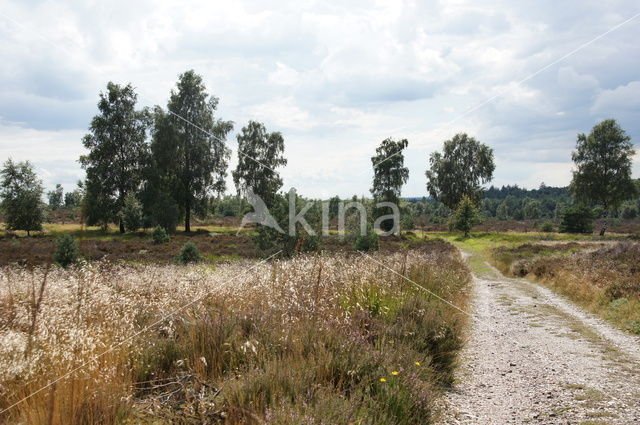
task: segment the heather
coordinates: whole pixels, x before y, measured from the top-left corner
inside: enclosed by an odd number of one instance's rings
[[[464,308],[470,276],[457,251],[442,241],[432,241],[417,249],[381,255],[356,253],[307,255],[288,260],[240,261],[217,265],[131,265],[96,262],[64,269],[56,267],[3,267],[0,280],[0,410],[51,384],[0,416],[4,423],[57,424],[271,423],[275,424],[426,423],[433,419],[438,395],[452,383],[456,354],[462,344],[465,315],[436,298],[440,296]]]
[[[576,242],[553,245],[540,243],[498,248],[493,250],[493,259],[496,266],[506,273],[515,276],[529,276],[538,280],[570,298],[579,304],[622,328],[635,333],[640,333],[640,244],[631,241],[598,243],[594,242],[586,244]]]

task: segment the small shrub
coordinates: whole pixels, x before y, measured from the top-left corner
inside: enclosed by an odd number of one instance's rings
[[[200,252],[194,243],[190,242],[186,242],[183,246],[177,258],[177,262],[184,264],[199,262],[202,258]]]
[[[518,260],[513,263],[510,267],[510,271],[512,275],[519,277],[523,277],[529,274],[530,270],[530,265],[529,261],[525,260]]]
[[[320,250],[321,246],[321,242],[322,242],[320,237],[316,235],[312,236],[313,235],[307,235],[302,242],[301,252],[316,252]]]
[[[626,298],[617,298],[615,299],[609,303],[609,307],[613,308],[614,309],[618,309],[622,307],[623,307],[629,303],[629,300]]]
[[[612,283],[608,286],[605,291],[605,295],[612,300],[623,299],[627,297],[636,295],[637,291],[638,285],[626,280],[616,281]]]
[[[66,268],[73,264],[77,262],[80,256],[79,248],[76,241],[70,234],[65,234],[58,238],[56,244],[56,249],[54,254],[54,258],[57,263],[64,268]]]
[[[124,201],[124,205],[121,212],[121,216],[124,223],[125,229],[130,232],[134,232],[138,230],[142,226],[143,222],[143,209],[142,205],[136,198],[133,194],[128,194]]]
[[[265,255],[279,253],[281,256],[289,258],[301,253],[308,252],[312,252],[320,250],[322,242],[320,235],[321,231],[320,227],[321,213],[319,204],[312,207],[305,216],[307,222],[313,231],[312,233],[299,223],[296,223],[294,229],[289,229],[289,211],[290,205],[286,196],[278,194],[273,201],[273,205],[269,207],[269,212],[272,216],[274,222],[269,225],[258,224],[253,240],[257,246]],[[295,196],[297,208],[302,209],[304,206],[302,198]],[[276,223],[281,229],[275,228]]]
[[[152,237],[154,245],[155,244],[160,244],[167,243],[171,240],[169,236],[163,227],[157,226],[152,233]]]
[[[545,232],[549,233],[550,232],[554,232],[555,228],[553,223],[549,222],[546,222],[541,224],[539,229],[540,229],[541,232]]]
[[[480,223],[480,220],[478,214],[478,210],[473,200],[466,195],[459,203],[452,220],[450,226],[454,229],[462,231],[464,233],[464,237],[468,237],[473,226]]]
[[[414,217],[411,213],[407,212],[408,213],[403,214],[401,220],[400,226],[402,230],[406,231],[415,229],[415,222]]]
[[[365,235],[361,235],[357,236],[354,242],[354,249],[357,251],[377,251],[379,248],[379,238],[376,232],[370,229]]]
[[[565,233],[582,233],[587,234],[593,232],[593,214],[591,210],[584,206],[573,206],[565,209],[562,213],[562,220],[560,226],[560,232]]]

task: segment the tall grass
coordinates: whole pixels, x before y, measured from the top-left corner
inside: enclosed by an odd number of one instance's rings
[[[456,353],[461,346],[465,316],[380,265],[358,254],[308,256],[251,267],[254,263],[236,262],[213,269],[203,266],[133,266],[93,263],[74,270],[45,269],[3,268],[0,286],[0,411],[76,368],[82,367],[0,415],[0,424],[200,424],[204,423],[335,424],[400,424],[429,423],[437,395],[451,383]],[[420,250],[374,256],[384,265],[463,308],[466,303],[469,273],[454,248],[443,242],[435,242]],[[202,299],[139,336],[131,338],[138,331],[198,297]],[[34,299],[37,303],[37,314],[33,315]]]
[[[493,254],[494,264],[504,272],[516,276],[531,276],[550,286],[596,314],[622,328],[640,335],[640,256],[640,244],[631,242],[618,242],[607,245],[583,244],[569,243],[552,246],[535,244],[526,244],[515,247],[494,249]]]

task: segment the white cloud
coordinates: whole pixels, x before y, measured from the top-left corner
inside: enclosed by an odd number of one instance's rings
[[[266,121],[284,129],[297,130],[306,130],[311,128],[317,124],[310,116],[308,112],[300,108],[293,97],[279,97],[272,100],[245,108],[245,112],[259,120]]]
[[[280,62],[276,62],[276,70],[269,74],[269,81],[272,83],[277,85],[292,86],[296,85],[300,80],[299,73],[294,69]]]
[[[597,97],[591,109],[592,112],[598,114],[616,114],[633,112],[637,114],[640,108],[640,81],[633,81],[628,84],[619,86],[614,89],[602,91]]]
[[[81,145],[81,139],[85,132],[81,130],[65,130],[45,131],[26,128],[13,123],[0,124],[0,157],[4,163],[6,159],[11,158],[16,161],[23,161],[28,160],[33,163],[45,186],[51,188],[57,183],[62,183],[66,189],[72,189],[78,179],[82,179],[84,174],[78,163],[79,156],[85,152]]]
[[[287,142],[288,170],[284,172],[286,185],[296,184],[301,193],[312,195],[337,192],[343,195],[367,193],[370,183],[370,158],[378,142],[389,136],[409,139],[407,158],[411,174],[405,195],[422,195],[428,154],[457,132],[466,131],[494,147],[499,162],[496,181],[535,185],[550,165],[566,163],[577,132],[588,131],[599,118],[616,117],[635,141],[640,137],[640,84],[635,71],[640,68],[640,46],[635,41],[640,34],[638,26],[631,22],[520,85],[514,84],[630,17],[635,3],[631,0],[610,3],[590,0],[580,8],[550,0],[511,2],[506,0],[438,2],[352,0],[333,5],[312,0],[264,2],[245,0],[230,2],[127,1],[89,2],[79,0],[36,2],[0,1],[3,13],[19,23],[0,17],[0,61],[0,119],[18,124],[0,126],[0,160],[11,154],[31,156],[51,182],[83,174],[75,160],[82,151],[80,139],[96,109],[98,94],[109,80],[134,83],[143,105],[165,104],[179,73],[192,68],[203,75],[210,92],[220,97],[220,116],[235,121],[237,130],[250,119],[263,120],[268,129],[282,131]],[[498,93],[504,93],[449,126],[448,121]],[[567,184],[567,170],[557,172],[547,184]]]

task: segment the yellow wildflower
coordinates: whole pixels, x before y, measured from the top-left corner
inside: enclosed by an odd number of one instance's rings
[[[395,376],[399,375],[399,372],[397,371],[392,371],[391,374]]]
[[[420,366],[422,364],[420,362],[416,361],[415,364],[416,366]]]
[[[379,381],[383,383],[387,381],[386,380],[385,378],[380,378]]]

